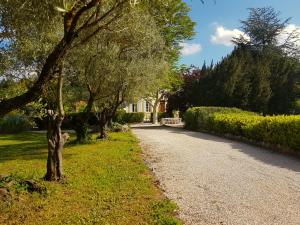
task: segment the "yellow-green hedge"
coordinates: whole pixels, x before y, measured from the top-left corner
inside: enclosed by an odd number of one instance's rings
[[[260,142],[276,145],[287,148],[292,151],[300,152],[300,115],[280,116],[261,116],[254,113],[232,108],[208,107],[194,107],[196,108],[191,108],[186,112],[185,117],[186,128],[190,129],[211,131],[220,134],[230,134],[247,138],[248,139]]]

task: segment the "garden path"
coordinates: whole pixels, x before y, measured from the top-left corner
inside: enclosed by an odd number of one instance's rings
[[[144,149],[145,159],[155,174],[167,197],[175,201],[179,207],[179,215],[187,225],[211,225],[215,224],[238,225],[253,224],[262,225],[300,225],[300,160],[295,158],[246,144],[198,132],[187,131],[179,128],[147,126],[149,127],[136,127],[132,130],[140,140]]]

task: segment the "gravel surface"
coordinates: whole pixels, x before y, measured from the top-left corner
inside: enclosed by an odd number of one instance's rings
[[[156,175],[167,197],[175,201],[179,207],[179,216],[188,225],[208,225],[219,224],[242,225],[246,224],[269,225],[300,225],[300,160],[264,149],[198,132],[192,132],[177,128],[155,127],[142,127],[132,129],[141,142],[145,152],[145,158]]]

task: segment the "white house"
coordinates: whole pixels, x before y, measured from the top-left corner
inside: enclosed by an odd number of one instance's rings
[[[145,117],[144,120],[146,121],[150,121],[151,119],[151,113],[153,112],[153,108],[152,106],[154,101],[150,103],[144,99],[141,99],[137,101],[136,102],[127,104],[124,109],[129,113],[136,112],[141,112],[145,113]],[[159,104],[157,112],[166,112],[166,107],[167,103],[166,99],[162,99]]]

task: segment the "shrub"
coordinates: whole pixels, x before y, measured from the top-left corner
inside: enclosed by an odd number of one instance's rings
[[[300,114],[300,99],[297,99],[296,103],[295,104],[295,114]]]
[[[123,116],[123,121],[126,123],[140,123],[144,121],[145,114],[142,112],[138,112],[136,113],[125,113]]]
[[[167,118],[171,116],[166,112],[158,112],[158,121],[159,121],[163,118]]]
[[[74,113],[67,113],[65,117],[62,124],[62,129],[68,130],[75,129],[76,129],[76,122],[80,121],[80,118],[83,117],[84,113],[82,112]],[[42,117],[44,118],[34,118],[34,120],[38,128],[41,130],[47,129],[47,117]],[[88,124],[90,126],[97,126],[98,124],[98,120],[95,114],[96,113],[90,113]]]
[[[47,125],[47,122],[45,117],[37,117],[33,118],[33,119],[36,125],[39,130],[45,130]]]
[[[83,112],[79,112],[77,113],[71,113],[66,115],[63,121],[62,126],[63,129],[74,129],[76,125],[75,123],[81,120],[85,115],[85,113]],[[97,126],[98,124],[98,120],[95,114],[96,113],[90,113],[88,121],[88,125],[91,126]]]
[[[126,112],[124,109],[119,109],[121,110],[117,110],[117,111],[114,118],[113,117],[113,121],[118,123],[120,124],[124,124],[127,122],[125,121],[124,120],[124,119]]]
[[[268,116],[264,117],[254,113],[232,108],[204,107],[198,107],[196,108],[192,108],[187,111],[185,115],[186,128],[190,129],[211,131],[220,134],[231,134],[237,136],[241,136],[254,141],[277,145],[287,148],[291,151],[300,151],[300,115],[296,116],[295,115],[289,116]]]
[[[126,113],[126,111],[124,110],[118,110],[116,113],[114,119],[113,117],[113,121],[120,124],[133,123],[140,123],[144,121],[145,114],[142,112]]]
[[[129,127],[126,125],[124,125],[114,122],[111,124],[110,131],[115,132],[127,132],[129,131]]]
[[[29,121],[30,120],[26,117],[22,115],[16,114],[5,115],[1,120],[0,118],[0,132],[3,133],[17,133],[30,130],[33,126],[33,123]]]
[[[166,118],[170,117],[169,113],[165,112],[157,112],[157,118],[159,123],[162,118]],[[150,121],[153,121],[153,113],[151,113]]]
[[[209,118],[216,113],[228,114],[231,113],[246,113],[250,115],[256,115],[255,113],[242,111],[242,110],[237,108],[217,107],[194,107],[189,109],[188,109],[184,115],[185,124],[188,129],[193,129],[206,128]]]

